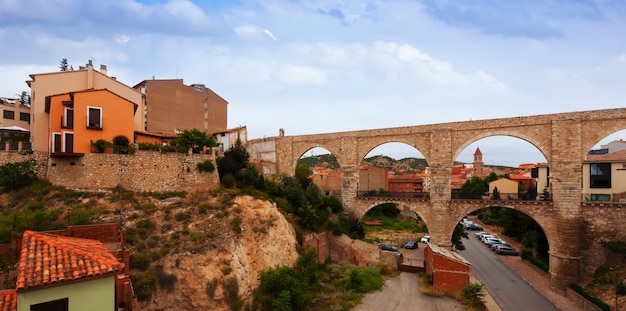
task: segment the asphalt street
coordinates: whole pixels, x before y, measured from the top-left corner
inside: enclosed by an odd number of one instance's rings
[[[559,309],[543,295],[536,290],[504,263],[500,259],[501,257],[492,251],[478,239],[475,236],[475,232],[468,232],[469,239],[463,239],[463,243],[467,249],[459,252],[472,264],[471,268],[474,273],[480,280],[503,311],[535,311],[539,310],[544,311],[558,311]]]

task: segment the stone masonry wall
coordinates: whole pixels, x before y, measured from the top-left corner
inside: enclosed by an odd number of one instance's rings
[[[34,158],[40,164],[38,168],[40,177],[46,178],[52,183],[70,188],[83,189],[113,188],[119,185],[127,189],[135,191],[185,191],[214,189],[219,186],[219,177],[217,171],[217,166],[212,156],[204,154],[191,154],[163,153],[152,151],[139,151],[134,154],[86,154],[82,157],[64,158],[48,158],[46,153],[36,152],[32,154],[24,155],[14,152],[0,152],[0,165],[12,162],[19,162]],[[196,165],[207,160],[211,160],[216,168],[213,173],[199,172]]]

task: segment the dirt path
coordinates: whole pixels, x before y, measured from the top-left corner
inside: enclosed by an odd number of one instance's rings
[[[380,291],[369,294],[362,299],[361,303],[353,308],[352,311],[377,311],[381,310],[408,311],[418,310],[423,311],[437,311],[460,310],[465,310],[461,303],[451,298],[445,297],[433,297],[425,295],[419,291],[420,285],[418,274],[402,272],[399,276],[390,278],[385,283],[385,287]]]

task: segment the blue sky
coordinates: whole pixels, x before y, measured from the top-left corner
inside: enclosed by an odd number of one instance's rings
[[[243,0],[237,1],[141,0],[0,0],[0,96],[11,97],[27,89],[25,82],[31,73],[57,71],[60,59],[65,58],[76,68],[91,59],[96,66],[107,64],[109,74],[130,85],[152,77],[165,79],[182,78],[186,84],[203,83],[229,101],[229,127],[247,125],[250,138],[275,136],[282,127],[287,135],[310,134],[587,110],[624,107],[626,98],[626,1],[616,0],[473,1],[431,0]],[[516,153],[496,156],[491,163],[512,165],[545,160],[530,147],[511,148],[513,139],[492,145],[499,149],[515,149]],[[488,148],[486,141],[478,144],[482,150]],[[401,157],[406,154],[398,150],[392,156]],[[616,133],[612,138],[625,138]]]

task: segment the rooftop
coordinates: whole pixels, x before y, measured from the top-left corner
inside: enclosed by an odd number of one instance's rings
[[[17,310],[17,297],[16,290],[6,290],[4,291],[0,291],[0,311],[13,311]]]
[[[123,268],[123,264],[118,261],[101,242],[94,240],[70,237],[31,231],[25,231],[23,235],[21,253],[18,270],[17,283],[17,290],[24,289],[88,277],[99,276],[118,271]]]

